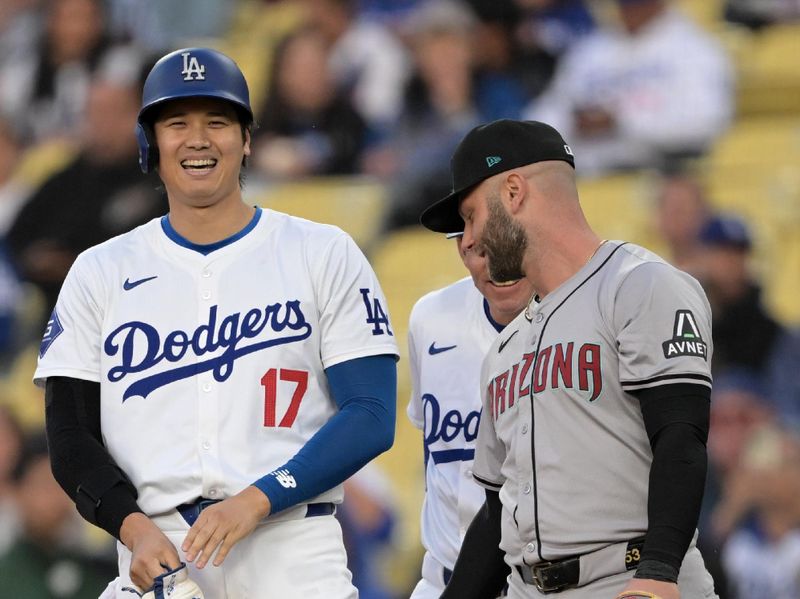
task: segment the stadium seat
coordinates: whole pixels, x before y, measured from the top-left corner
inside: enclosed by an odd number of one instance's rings
[[[340,178],[316,178],[293,182],[275,184],[255,193],[249,200],[262,206],[314,221],[336,225],[351,235],[365,253],[369,253],[373,244],[380,233],[384,211],[384,187],[368,179],[352,177]]]
[[[580,179],[578,183],[581,204],[589,222],[598,234],[607,239],[620,239],[651,247],[654,235],[652,213],[654,182],[655,174],[645,171],[635,173],[608,175],[600,178]]]
[[[740,117],[767,114],[800,114],[800,70],[796,59],[800,54],[800,24],[787,23],[769,26],[758,32],[731,29],[725,37],[734,55],[738,78],[737,106]]]

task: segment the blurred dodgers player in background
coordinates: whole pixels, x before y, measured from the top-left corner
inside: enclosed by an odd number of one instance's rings
[[[425,226],[440,233],[463,229],[462,248],[486,254],[492,280],[507,281],[526,275],[536,293],[522,313],[508,325],[487,352],[482,368],[483,408],[475,452],[474,477],[487,491],[487,500],[467,531],[452,577],[442,597],[463,599],[493,597],[506,581],[510,598],[521,599],[555,593],[562,599],[644,598],[695,599],[716,597],[711,578],[696,547],[696,530],[706,474],[710,395],[711,317],[709,304],[698,282],[643,248],[624,242],[601,240],[586,221],[578,200],[572,151],[555,129],[541,122],[502,120],[473,128],[460,143],[452,158],[453,192],[426,210],[420,219]]]
[[[353,241],[337,228],[246,205],[241,196],[242,169],[248,155],[253,120],[246,81],[237,65],[224,54],[205,48],[188,48],[167,54],[156,63],[145,82],[138,131],[142,170],[156,169],[168,194],[170,214],[86,251],[76,261],[65,282],[42,343],[35,380],[46,387],[46,425],[54,474],[84,517],[118,538],[119,575],[102,596],[127,597],[156,585],[156,596],[227,598],[274,596],[288,598],[355,598],[339,525],[333,514],[342,497],[342,482],[394,442],[397,351],[382,292],[371,268]]]
[[[485,491],[472,478],[473,459],[481,409],[479,374],[480,366],[486,351],[499,333],[527,304],[533,293],[530,283],[524,278],[498,283],[490,279],[485,257],[473,249],[463,249],[460,233],[454,233],[459,253],[471,276],[422,297],[412,309],[409,326],[409,355],[413,389],[407,412],[412,423],[423,432],[426,489],[421,520],[422,541],[426,551],[423,559],[422,576],[410,599],[434,599],[440,596],[449,580],[466,530],[485,498]]]

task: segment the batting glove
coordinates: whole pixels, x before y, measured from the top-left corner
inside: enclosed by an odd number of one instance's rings
[[[142,595],[142,599],[205,599],[203,592],[195,582],[189,578],[187,568],[185,563],[181,563],[179,567],[173,570],[167,572],[155,578],[153,587]]]

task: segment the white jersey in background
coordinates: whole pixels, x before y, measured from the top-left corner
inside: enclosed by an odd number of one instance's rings
[[[409,327],[409,355],[412,380],[412,393],[407,412],[412,423],[423,432],[426,490],[421,519],[422,543],[426,550],[422,570],[422,577],[411,597],[417,599],[437,598],[445,587],[445,569],[452,570],[468,527],[485,498],[485,491],[473,481],[472,467],[481,407],[479,376],[481,363],[485,353],[498,334],[498,326],[490,317],[485,299],[475,287],[471,278],[467,277],[445,288],[428,294],[418,301],[411,312]]]

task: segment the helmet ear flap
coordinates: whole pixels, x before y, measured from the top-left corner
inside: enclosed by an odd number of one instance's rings
[[[148,173],[154,169],[158,161],[158,150],[151,127],[148,124],[139,122],[136,126],[136,135],[139,151],[139,164],[143,173]]]

